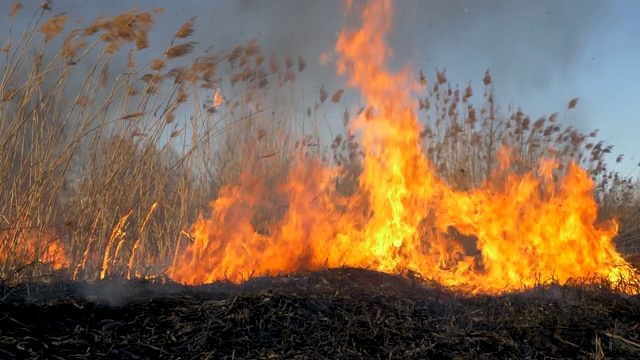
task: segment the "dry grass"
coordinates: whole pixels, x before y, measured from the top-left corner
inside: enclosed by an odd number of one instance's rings
[[[149,34],[161,10],[143,11],[131,10],[111,18],[98,18],[87,26],[69,29],[69,17],[52,14],[51,4],[44,4],[34,12],[34,20],[23,29],[21,36],[3,44],[6,55],[2,61],[2,80],[0,84],[0,165],[5,169],[0,176],[0,223],[3,261],[0,265],[0,277],[9,282],[52,274],[46,263],[54,249],[67,252],[72,261],[68,269],[58,271],[79,280],[115,275],[145,276],[162,272],[171,261],[177,245],[187,228],[222,186],[237,181],[238,175],[249,167],[275,179],[286,171],[286,165],[294,154],[295,133],[300,131],[293,121],[293,108],[287,104],[289,88],[276,85],[288,76],[263,63],[265,56],[256,40],[227,53],[192,55],[195,46],[187,40],[195,31],[195,19],[188,19],[153,61],[138,65],[137,52],[149,46]],[[127,70],[113,71],[119,59],[126,55]],[[25,9],[16,4],[10,17]],[[271,64],[286,56],[273,54]],[[186,113],[191,115],[187,118],[176,118]],[[233,79],[233,88],[225,86]]]
[[[356,189],[362,152],[354,134],[341,132],[325,147],[319,134],[318,125],[326,121],[326,107],[343,107],[343,90],[320,88],[316,102],[301,114],[293,101],[297,76],[307,68],[306,60],[289,54],[267,54],[256,40],[216,53],[201,52],[189,39],[198,28],[194,17],[187,20],[165,44],[149,44],[149,35],[161,10],[131,10],[111,18],[98,18],[86,26],[70,29],[68,17],[52,13],[51,4],[46,2],[34,12],[34,19],[19,35],[3,42],[2,79],[0,85],[0,165],[4,170],[0,175],[0,222],[2,249],[0,277],[10,282],[52,274],[45,262],[64,248],[71,260],[70,268],[57,271],[79,280],[119,275],[124,276],[150,276],[163,272],[189,240],[187,228],[223,186],[237,184],[244,173],[261,174],[266,195],[285,180],[292,164],[301,161],[319,160],[343,166],[337,185],[337,193],[346,197]],[[518,109],[499,110],[493,95],[491,74],[485,73],[483,93],[478,102],[471,86],[462,89],[447,82],[445,71],[437,71],[433,83],[420,71],[420,81],[429,91],[418,103],[425,126],[422,135],[426,152],[439,174],[456,187],[464,190],[483,183],[497,166],[496,153],[503,144],[514,151],[513,172],[529,171],[544,156],[553,156],[563,165],[573,158],[587,168],[598,183],[597,194],[603,216],[618,215],[622,224],[620,245],[629,251],[640,251],[640,208],[636,182],[610,169],[611,146],[597,140],[597,132],[585,134],[563,123],[567,112],[580,104],[573,98],[563,111],[534,121]],[[255,227],[268,232],[268,224],[282,214],[281,198],[265,199],[263,209],[255,213]],[[139,63],[138,50],[166,47],[147,63]],[[29,11],[16,3],[9,17],[8,27],[18,11]],[[126,59],[127,69],[116,69],[119,59]],[[354,114],[344,111],[345,126]]]
[[[637,357],[640,347],[637,336],[639,307],[637,297],[623,297],[598,287],[542,285],[530,293],[470,298],[423,282],[360,270],[338,269],[281,277],[252,279],[239,287],[222,282],[200,290],[169,284],[145,286],[133,280],[115,287],[107,280],[161,277],[191,239],[188,227],[225,186],[261,187],[260,205],[251,221],[257,231],[267,233],[289,204],[275,195],[295,163],[317,161],[340,165],[335,194],[348,197],[357,190],[363,152],[355,135],[345,130],[324,146],[318,128],[327,120],[327,107],[343,107],[344,90],[320,87],[314,103],[301,113],[295,101],[297,76],[307,68],[305,59],[288,54],[267,54],[256,40],[216,53],[203,52],[190,39],[197,29],[195,18],[188,19],[165,44],[149,44],[149,35],[161,10],[141,11],[131,10],[111,18],[98,18],[87,26],[69,29],[69,17],[52,14],[52,4],[48,0],[35,10],[33,20],[20,34],[1,41],[0,124],[0,184],[0,309],[11,316],[2,317],[1,357],[60,356],[138,358],[159,357],[274,358],[314,357],[331,358],[514,358],[569,357],[574,358]],[[418,78],[429,93],[417,103],[424,126],[423,146],[436,171],[454,187],[465,190],[486,182],[497,166],[497,151],[505,144],[513,150],[512,172],[525,172],[536,166],[541,157],[553,157],[565,166],[571,158],[587,168],[597,183],[596,193],[603,217],[618,216],[621,222],[620,249],[640,254],[640,201],[638,183],[611,168],[623,158],[608,161],[613,147],[597,140],[597,132],[585,134],[565,124],[567,113],[580,104],[573,98],[562,111],[533,121],[519,109],[498,109],[489,72],[484,75],[482,93],[478,100],[471,85],[463,88],[449,84],[444,71],[436,71],[433,82],[421,71]],[[141,63],[138,50],[164,47],[147,63]],[[18,12],[29,11],[16,2],[9,16],[9,28]],[[253,174],[265,180],[260,185],[248,181],[242,174]],[[344,129],[354,114],[344,110]],[[79,282],[55,283],[56,278]],[[35,300],[41,291],[50,295]]]

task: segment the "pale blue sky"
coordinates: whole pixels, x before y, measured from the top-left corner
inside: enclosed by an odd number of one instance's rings
[[[569,100],[578,96],[581,100],[578,107],[567,120],[585,130],[600,129],[601,138],[615,145],[615,153],[624,153],[627,158],[623,171],[628,171],[640,161],[640,109],[635,105],[640,103],[640,0],[540,0],[536,1],[486,0],[479,1],[467,0],[396,0],[395,32],[389,38],[399,61],[413,61],[415,69],[423,69],[432,79],[435,68],[447,68],[447,77],[463,86],[472,81],[479,93],[485,69],[491,68],[499,103],[505,106],[510,102],[522,106],[524,111],[534,117],[564,110]],[[196,40],[202,49],[212,46],[218,49],[229,48],[257,36],[264,47],[273,51],[289,50],[295,54],[303,54],[309,63],[309,69],[301,80],[311,90],[324,83],[330,92],[341,86],[332,69],[317,64],[319,54],[333,48],[335,36],[343,22],[342,0],[275,0],[123,1],[56,0],[53,12],[65,12],[74,17],[81,17],[88,21],[101,14],[119,12],[135,6],[140,8],[163,7],[169,11],[162,16],[151,42],[164,47],[167,35],[172,34],[189,16],[198,16]],[[9,9],[13,1],[1,0],[0,15]],[[23,11],[22,15],[30,15],[32,10],[28,8],[40,3],[35,1]],[[335,114],[338,122],[342,116],[339,109]]]
[[[611,1],[614,23],[601,36],[603,40],[591,43],[583,61],[577,65],[577,74],[574,86],[583,100],[582,106],[585,111],[586,122],[592,126],[602,129],[602,134],[616,144],[617,149],[629,156],[630,164],[635,165],[640,161],[640,72],[640,2],[632,0]],[[589,55],[595,58],[593,62],[589,60]]]

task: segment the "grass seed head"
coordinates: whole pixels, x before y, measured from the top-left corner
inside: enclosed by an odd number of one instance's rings
[[[342,95],[344,91],[343,89],[339,89],[333,94],[331,99],[333,103],[337,103],[340,102],[341,98]]]
[[[153,60],[152,61],[150,66],[153,71],[159,71],[163,68],[164,68],[166,62],[164,58],[157,58]]]
[[[52,10],[52,0],[45,0],[40,6],[43,10],[50,11]]]
[[[11,48],[12,44],[12,39],[13,38],[9,37],[7,44],[1,49],[2,53],[8,54]]]
[[[244,47],[241,45],[239,45],[229,54],[227,59],[229,63],[233,65],[238,58],[244,53]]]
[[[16,15],[23,7],[23,6],[20,2],[16,1],[13,5],[10,13],[9,16],[10,19],[13,19]]]
[[[69,16],[65,15],[56,15],[51,17],[44,22],[38,30],[45,35],[45,43],[47,43],[57,35],[63,31],[66,23],[69,20]]]
[[[319,99],[321,104],[325,102],[328,97],[328,93],[325,88],[324,85],[321,85],[319,92]]]
[[[261,52],[261,48],[257,42],[257,41],[254,37],[246,46],[244,55],[250,57],[254,57],[260,54]]]
[[[492,78],[489,70],[486,70],[485,74],[483,78],[483,82],[485,86],[489,86],[492,82]]]
[[[307,64],[305,60],[300,56],[298,58],[298,71],[301,72],[305,69]]]
[[[193,35],[195,30],[195,21],[196,17],[194,16],[193,16],[182,25],[179,29],[175,35],[175,38],[182,39],[189,37]]]
[[[182,44],[176,45],[172,47],[167,50],[166,54],[169,59],[171,59],[184,56],[192,52],[195,46],[191,43],[184,43]]]
[[[579,98],[575,98],[571,100],[568,105],[567,109],[574,109],[576,106],[579,100]]]
[[[78,52],[83,49],[87,46],[87,42],[80,39],[80,29],[74,29],[66,36],[61,50],[61,56],[70,62],[74,58],[75,58]]]

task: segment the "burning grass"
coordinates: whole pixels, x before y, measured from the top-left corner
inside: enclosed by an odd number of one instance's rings
[[[230,289],[219,302],[204,302],[179,292],[149,300],[133,301],[121,308],[101,307],[79,298],[47,304],[16,305],[7,297],[4,306],[28,306],[30,311],[79,308],[78,314],[62,315],[54,310],[52,320],[70,328],[73,321],[86,324],[48,341],[46,350],[62,345],[83,347],[124,346],[116,356],[129,356],[126,347],[140,345],[166,356],[181,352],[231,351],[249,344],[268,353],[234,353],[240,357],[279,355],[288,358],[287,348],[313,356],[310,339],[291,330],[318,333],[318,352],[330,356],[427,356],[452,345],[445,355],[485,353],[519,357],[534,354],[600,354],[606,341],[609,350],[632,351],[637,340],[626,332],[637,324],[621,316],[634,316],[636,297],[621,297],[621,293],[638,294],[638,275],[630,260],[638,232],[637,184],[609,168],[612,146],[596,140],[597,132],[584,134],[562,122],[579,101],[572,98],[565,110],[534,121],[517,108],[504,115],[496,104],[490,71],[484,74],[482,96],[449,83],[444,70],[436,72],[434,81],[408,67],[394,73],[389,69],[386,33],[392,28],[390,0],[368,1],[359,26],[344,28],[339,34],[334,51],[338,73],[346,78],[348,89],[320,89],[318,99],[302,113],[295,101],[297,80],[311,64],[290,54],[268,54],[256,40],[213,54],[189,40],[197,29],[196,18],[188,19],[155,57],[140,65],[139,51],[150,51],[149,34],[162,10],[130,11],[66,31],[69,18],[53,14],[50,2],[39,7],[20,37],[1,43],[5,55],[0,93],[0,166],[9,171],[0,172],[0,276],[8,285],[44,279],[52,273],[74,281],[96,281],[117,276],[131,280],[166,276],[173,282],[196,285],[228,280]],[[353,279],[339,271],[265,279],[265,274],[305,272],[345,266],[417,277],[440,284],[427,291],[422,288],[388,294],[383,286],[362,288],[356,271]],[[500,295],[533,288],[546,278],[564,286],[586,278],[585,286],[605,286],[618,295],[557,286],[563,298],[550,305],[533,295]],[[320,132],[328,106],[344,106],[344,130],[326,147]],[[363,106],[353,110],[343,103],[353,89],[361,93]],[[5,338],[22,356],[40,347]],[[100,313],[105,322],[85,320],[87,308]],[[30,328],[29,314],[6,318]],[[15,5],[7,23],[13,30],[16,13],[27,10]],[[266,323],[250,314],[254,311],[281,322]],[[195,319],[194,311],[207,306],[207,316]],[[126,71],[113,71],[118,59],[127,64]],[[198,324],[230,338],[214,338]],[[117,332],[130,326],[140,331],[134,335]],[[364,340],[373,340],[385,348],[367,347]],[[217,311],[228,311],[232,318],[222,321]],[[141,321],[145,315],[157,319],[157,324]],[[579,320],[589,310],[598,316]],[[581,332],[568,328],[568,323],[580,325]],[[285,331],[265,333],[265,326]],[[346,325],[347,333],[330,334]],[[567,315],[561,324],[551,318]],[[324,283],[330,291],[317,290]]]
[[[574,285],[564,286],[541,286],[528,292],[493,297],[464,295],[438,285],[361,269],[342,268],[302,274],[253,279],[241,285],[218,283],[196,287],[148,281],[127,282],[109,281],[84,285],[64,283],[45,285],[22,285],[7,290],[0,305],[1,319],[0,351],[6,358],[33,358],[37,357],[146,359],[157,358],[235,358],[418,359],[435,357],[444,359],[551,358],[599,359],[608,358],[636,358],[640,353],[640,299],[636,296],[619,296],[604,288]]]

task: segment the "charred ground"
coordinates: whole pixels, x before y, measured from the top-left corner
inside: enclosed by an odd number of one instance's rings
[[[345,359],[396,358],[400,359],[421,358],[493,359],[500,358],[634,358],[640,355],[640,297],[619,295],[602,288],[579,286],[542,286],[526,292],[499,296],[470,296],[421,281],[359,269],[343,268],[296,275],[257,278],[240,285],[220,283],[196,287],[157,281],[109,281],[93,284],[54,282],[46,284],[25,284],[5,289],[0,306],[0,358],[122,359],[185,358],[237,359],[246,358],[336,358]]]

